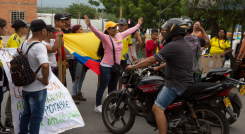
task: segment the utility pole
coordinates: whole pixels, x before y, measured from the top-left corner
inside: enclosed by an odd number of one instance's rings
[[[104,32],[104,28],[103,15],[103,10],[101,15],[102,21],[102,32]]]
[[[54,20],[53,15],[53,9],[52,12],[51,24],[53,27],[53,18]]]
[[[160,27],[159,30],[161,29],[161,13],[159,16]],[[160,12],[161,10],[161,0],[160,0],[159,9]],[[161,31],[158,32],[161,33]]]
[[[42,0],[41,1],[41,18],[42,16]]]
[[[122,17],[122,7],[120,7],[120,15],[119,19],[123,18]]]

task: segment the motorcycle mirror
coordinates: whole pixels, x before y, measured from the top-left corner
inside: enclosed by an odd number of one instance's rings
[[[123,56],[125,60],[129,60],[129,57],[127,53],[123,55]]]
[[[129,59],[129,55],[127,53],[123,55],[124,59],[127,60],[132,64],[132,63]]]

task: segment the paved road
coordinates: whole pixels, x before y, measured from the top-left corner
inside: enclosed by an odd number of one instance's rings
[[[97,75],[91,71],[88,71],[85,81],[83,85],[82,91],[87,99],[87,101],[85,102],[80,102],[77,106],[85,122],[85,126],[82,128],[76,128],[65,132],[62,134],[110,134],[110,133],[104,125],[102,119],[101,114],[97,113],[93,111],[95,103],[95,97],[97,86]],[[129,130],[128,134],[137,134],[135,133],[144,134],[158,134],[158,132],[155,132],[153,127],[152,127],[146,123],[145,119],[141,117],[136,117],[136,120],[134,125],[130,131]],[[245,131],[245,126],[244,128],[245,120],[245,110],[243,109],[242,109],[240,118],[238,120],[234,125],[230,126],[230,134],[243,134]],[[5,93],[4,98],[2,105],[2,122],[4,122],[5,115],[4,112],[7,97],[8,93]],[[71,80],[70,76],[67,76],[68,84],[68,88],[71,94],[72,87]],[[242,98],[243,105],[244,103],[245,105],[245,96],[240,98]],[[104,99],[107,92],[107,91],[106,89],[104,96]],[[238,92],[235,90],[233,90],[233,92]]]

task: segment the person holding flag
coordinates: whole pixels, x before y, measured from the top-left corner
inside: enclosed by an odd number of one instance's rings
[[[107,22],[105,27],[109,35],[105,34],[101,32],[92,25],[91,24],[90,20],[87,15],[84,15],[85,20],[84,20],[86,24],[98,38],[102,41],[104,50],[104,56],[100,64],[100,68],[101,78],[100,84],[96,94],[96,105],[94,109],[95,113],[96,112],[102,113],[102,107],[101,102],[104,91],[107,87],[108,85],[109,89],[108,93],[109,93],[117,89],[117,83],[119,78],[117,74],[112,73],[112,67],[115,63],[120,64],[122,49],[123,49],[123,45],[122,40],[129,35],[135,31],[140,28],[140,26],[143,22],[143,17],[139,18],[138,23],[135,27],[129,29],[124,32],[120,33],[117,33],[117,26],[118,24],[111,21]],[[115,60],[114,62],[113,53],[113,45],[115,49]]]

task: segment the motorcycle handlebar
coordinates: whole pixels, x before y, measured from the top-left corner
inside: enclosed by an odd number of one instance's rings
[[[153,72],[154,70],[154,68],[145,68],[142,72],[141,74],[143,75],[147,74],[148,71]]]

